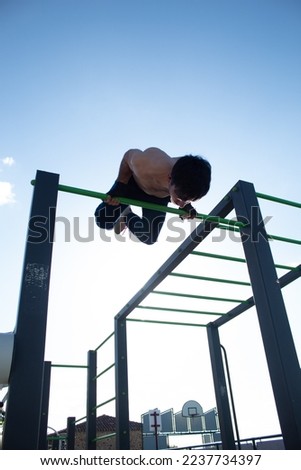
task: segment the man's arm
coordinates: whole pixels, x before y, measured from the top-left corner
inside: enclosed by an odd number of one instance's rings
[[[117,177],[117,181],[126,184],[128,183],[133,173],[131,161],[134,154],[141,153],[142,153],[142,151],[137,149],[129,149],[124,155],[120,165],[119,172]]]
[[[107,192],[108,196],[106,203],[113,205],[118,205],[119,201],[118,197],[127,197],[127,185],[133,173],[132,165],[131,160],[133,156],[142,150],[134,149],[129,149],[124,155],[120,165],[118,175],[116,180],[114,184],[111,189]]]

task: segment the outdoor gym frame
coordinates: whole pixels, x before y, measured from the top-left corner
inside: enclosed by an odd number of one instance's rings
[[[213,210],[209,215],[197,215],[202,221],[133,298],[123,308],[115,317],[115,378],[116,400],[116,448],[125,450],[130,448],[126,325],[128,315],[190,254],[199,254],[193,250],[217,227],[239,229],[248,268],[253,293],[252,297],[205,326],[207,330],[213,377],[223,449],[236,449],[218,327],[255,305],[257,313],[285,449],[301,449],[301,379],[300,368],[282,294],[281,289],[301,276],[301,266],[296,266],[278,280],[275,266],[262,219],[257,196],[269,198],[257,193],[251,183],[239,181]],[[59,190],[105,199],[105,194],[59,185],[59,174],[37,171],[26,245],[18,314],[9,387],[3,443],[3,449],[43,449],[41,429],[46,430],[43,418],[47,412],[49,393],[49,363],[44,362],[44,357],[50,276],[57,195]],[[238,222],[224,219],[234,208]],[[181,210],[162,207],[163,211],[181,214]],[[126,202],[144,207],[144,203],[122,199]]]

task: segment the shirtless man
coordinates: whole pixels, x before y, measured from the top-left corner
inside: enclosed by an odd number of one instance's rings
[[[117,178],[113,186],[108,192],[108,198],[98,206],[95,212],[96,223],[99,227],[110,230],[114,228],[115,232],[120,233],[126,226],[142,242],[150,245],[156,242],[167,213],[148,209],[142,208],[142,218],[132,212],[130,206],[120,203],[118,197],[124,197],[166,206],[171,202],[177,205],[188,213],[183,218],[194,218],[197,214],[191,202],[202,198],[209,190],[211,178],[211,166],[206,160],[198,156],[187,155],[183,157],[170,157],[162,150],[153,147],[142,151],[138,149],[131,149],[126,152],[121,162]]]

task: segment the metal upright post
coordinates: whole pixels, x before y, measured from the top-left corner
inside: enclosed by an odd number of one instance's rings
[[[75,448],[75,417],[68,417],[67,422],[67,450],[74,450]]]
[[[226,349],[221,344],[221,349],[224,355],[225,365],[229,390],[231,405],[234,424],[236,436],[237,443],[237,447],[240,451],[241,448],[239,432],[237,418],[235,405],[232,387],[232,381],[231,379],[229,366],[227,354]]]
[[[115,317],[115,376],[116,398],[116,427],[117,425],[116,434],[116,448],[119,450],[130,450],[129,418],[129,408],[128,385],[127,351],[126,324],[126,320],[119,319]]]
[[[232,197],[237,216],[249,221],[248,226],[241,229],[242,241],[252,285],[253,293],[269,370],[273,390],[285,447],[292,450],[301,449],[301,380],[300,367],[281,291],[281,287],[277,275],[270,247],[253,185],[239,180],[232,193]]]
[[[59,175],[45,172],[37,171],[36,182],[31,209],[22,278],[18,315],[15,333],[15,339],[10,378],[6,420],[3,439],[3,448],[13,450],[31,450],[38,449],[43,377],[48,301],[56,207]]]
[[[87,411],[86,434],[86,449],[91,450],[96,450],[96,417],[97,385],[96,381],[97,367],[97,352],[91,349],[88,353],[88,364],[87,387]]]
[[[44,361],[43,385],[43,389],[41,409],[40,431],[39,434],[39,449],[44,450],[48,448],[47,435],[48,417],[49,403],[50,390],[51,368],[51,361]]]
[[[218,328],[211,323],[207,327],[208,340],[211,359],[212,370],[214,383],[217,406],[218,412],[223,450],[236,450],[233,428],[232,424],[230,407],[227,389],[226,380],[223,363]]]

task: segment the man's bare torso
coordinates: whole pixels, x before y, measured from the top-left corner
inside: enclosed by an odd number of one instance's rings
[[[169,181],[172,168],[179,157],[171,157],[158,148],[152,147],[143,151],[136,149],[129,150],[127,161],[135,180],[141,189],[148,194],[161,198],[169,196]]]

